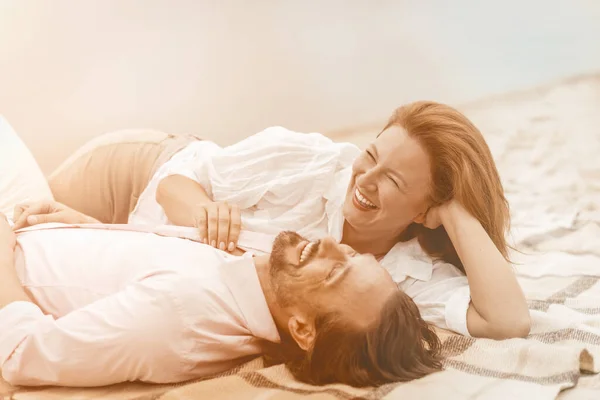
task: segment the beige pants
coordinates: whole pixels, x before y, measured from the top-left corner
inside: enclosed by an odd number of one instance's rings
[[[194,136],[169,134],[150,130],[123,130],[102,135],[90,141],[79,149],[53,172],[48,179],[55,200],[106,223],[126,223],[129,215],[137,203],[139,197],[158,168],[167,161],[177,152],[195,140],[202,140]]]

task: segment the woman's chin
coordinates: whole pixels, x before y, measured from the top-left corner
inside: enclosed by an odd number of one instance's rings
[[[343,210],[343,214],[346,221],[352,227],[357,230],[365,230],[372,225],[376,217],[376,213],[371,210],[366,211],[358,208],[350,201],[350,202],[347,201],[344,205]]]

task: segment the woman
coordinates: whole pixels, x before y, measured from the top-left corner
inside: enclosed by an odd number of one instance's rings
[[[195,142],[176,154],[157,171],[142,194],[130,218],[133,223],[169,223],[198,227],[205,242],[222,250],[234,251],[242,220],[245,229],[274,234],[282,230],[295,230],[304,236],[317,239],[328,233],[357,251],[376,255],[402,289],[414,299],[426,320],[466,335],[499,339],[527,336],[530,326],[529,314],[524,296],[507,260],[508,251],[504,235],[508,227],[509,213],[502,186],[490,152],[482,135],[468,119],[453,108],[433,102],[416,102],[397,109],[378,137],[362,152],[350,144],[337,144],[318,134],[298,134],[279,128],[271,128],[225,149],[208,142]],[[65,197],[58,199],[71,206]]]

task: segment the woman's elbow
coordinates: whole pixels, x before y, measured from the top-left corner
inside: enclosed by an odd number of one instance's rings
[[[170,189],[168,188],[169,184],[168,177],[166,177],[159,181],[158,185],[156,190],[155,199],[157,203],[162,204],[166,195],[166,192]]]
[[[528,309],[523,315],[519,321],[516,326],[516,334],[518,334],[514,337],[526,338],[530,333],[531,327],[531,317]]]
[[[493,329],[493,339],[499,340],[517,338],[525,338],[529,335],[531,328],[531,318],[528,310],[517,315],[514,315],[509,319],[497,324],[496,329]]]

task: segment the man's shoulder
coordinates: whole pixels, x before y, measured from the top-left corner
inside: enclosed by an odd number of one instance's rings
[[[165,282],[169,282],[163,288],[175,302],[189,329],[198,333],[207,332],[222,335],[239,335],[247,332],[246,321],[240,301],[239,287],[231,283],[236,281],[249,272],[247,268],[253,268],[250,272],[255,274],[252,260],[244,259],[240,257],[224,261],[209,274],[192,270],[179,271],[168,276]],[[250,281],[247,285],[253,285]]]
[[[242,276],[248,273],[251,267],[251,273],[255,274],[254,265],[251,259],[244,257],[234,257],[230,256],[211,261],[210,265],[203,265],[203,260],[199,260],[197,264],[179,269],[174,269],[172,273],[165,277],[171,291],[182,303],[195,309],[206,307],[212,308],[217,307],[228,307],[227,303],[235,302],[231,287],[232,280],[235,280],[237,276]]]

